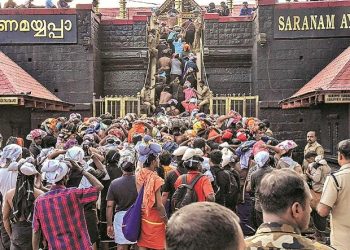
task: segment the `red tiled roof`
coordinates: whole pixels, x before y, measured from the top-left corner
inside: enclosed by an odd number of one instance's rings
[[[30,75],[2,52],[0,50],[0,95],[21,95],[25,93],[31,92],[30,96],[46,100],[63,102],[53,94]]]
[[[318,91],[328,92],[337,91],[350,91],[350,47],[349,47],[344,51],[336,58],[321,71],[312,79],[298,91],[292,96],[287,99],[292,99],[310,93]]]

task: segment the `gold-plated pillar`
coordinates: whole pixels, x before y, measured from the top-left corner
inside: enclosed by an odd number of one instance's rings
[[[227,0],[227,5],[230,11],[230,13],[232,13],[233,7],[233,0]]]
[[[178,12],[179,13],[177,17],[177,25],[181,26],[182,24],[182,0],[175,0],[175,8]]]
[[[121,19],[125,19],[126,17],[127,12],[126,9],[126,0],[120,0],[119,3],[119,18]]]

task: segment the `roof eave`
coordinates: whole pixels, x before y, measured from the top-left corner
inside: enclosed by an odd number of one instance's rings
[[[326,94],[343,93],[350,93],[350,90],[321,90],[317,91],[313,91],[299,96],[293,96],[286,99],[281,100],[279,103],[282,109],[304,108],[309,108],[309,107],[318,105],[319,103],[323,103],[325,100],[325,96]]]
[[[43,109],[43,110],[52,111],[70,111],[70,109],[74,107],[74,104],[73,104],[66,102],[55,100],[50,100],[43,98],[42,98],[26,95],[6,94],[4,95],[0,95],[2,97],[16,97],[19,99],[17,107],[18,106],[22,106],[26,108]]]

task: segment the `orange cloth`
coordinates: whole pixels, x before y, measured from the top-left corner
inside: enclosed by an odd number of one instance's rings
[[[144,134],[145,132],[145,126],[141,123],[135,123],[129,131],[128,134],[128,142],[131,143],[132,141],[132,137],[133,139],[134,134]]]
[[[22,147],[24,147],[24,142],[23,138],[17,137],[17,141],[16,139],[18,145]]]
[[[147,216],[142,210],[141,231],[140,236],[137,242],[138,247],[143,247],[153,249],[165,249],[165,229],[166,227],[156,208],[152,208]]]
[[[209,139],[218,135],[220,134],[214,129],[211,129],[208,135],[208,139]],[[221,137],[217,137],[214,141],[217,143],[221,143],[222,141],[221,142]]]
[[[158,176],[156,172],[149,170],[145,168],[142,168],[141,170],[136,173],[136,179],[137,185],[141,186],[144,185],[144,191],[143,202],[142,206],[145,210],[145,214],[148,215],[153,206],[155,205],[156,199],[155,195],[157,190],[164,184],[164,180],[160,177]]]
[[[194,189],[197,195],[198,202],[204,202],[209,195],[214,194],[214,191],[211,183],[208,177],[206,176],[202,176],[195,185]],[[189,171],[186,176],[186,180],[188,184],[201,172],[195,171]],[[179,176],[174,184],[175,189],[179,189],[178,188],[182,183],[182,176]]]

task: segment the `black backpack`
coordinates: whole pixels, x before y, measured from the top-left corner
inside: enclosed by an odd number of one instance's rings
[[[174,193],[172,197],[172,206],[173,212],[185,206],[198,201],[198,198],[194,188],[195,185],[198,181],[203,175],[202,174],[198,174],[188,185],[187,180],[187,175],[185,174],[181,176],[182,183]]]
[[[229,177],[230,182],[229,187],[227,191],[227,193],[222,193],[219,195],[223,195],[224,199],[225,206],[231,208],[233,210],[238,201],[240,190],[239,181],[239,177],[238,173],[228,170],[220,169],[216,174],[214,177],[214,181],[215,185],[217,185],[216,182],[217,177],[216,176],[219,172],[224,171]],[[222,192],[221,190],[218,190],[217,193],[221,191]]]

